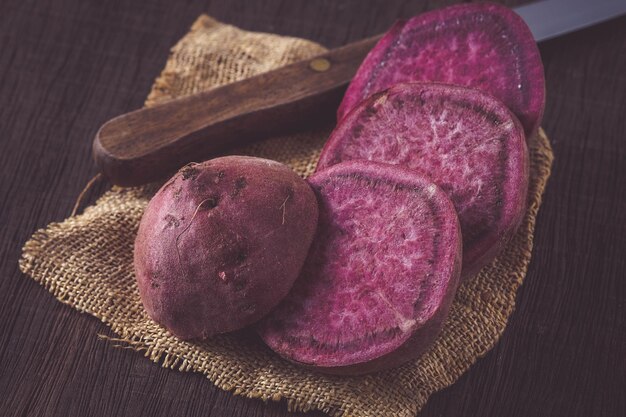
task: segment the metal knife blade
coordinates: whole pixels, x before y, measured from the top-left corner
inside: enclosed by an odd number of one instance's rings
[[[598,0],[594,1],[584,0],[545,0],[517,7],[512,9],[522,17],[529,27],[536,41],[541,42],[568,33],[626,14],[626,0]]]

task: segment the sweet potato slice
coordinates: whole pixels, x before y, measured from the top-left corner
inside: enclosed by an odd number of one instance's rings
[[[452,6],[419,15],[405,22],[397,22],[367,56],[350,85],[338,111],[339,121],[364,98],[398,83],[421,81],[441,82],[477,88],[494,96],[506,104],[521,121],[526,133],[530,136],[537,128],[542,118],[545,101],[545,83],[542,61],[535,41],[529,29],[519,16],[506,7],[489,3],[472,3]]]
[[[358,374],[392,367],[419,356],[429,347],[439,333],[458,284],[461,258],[461,235],[457,217],[452,204],[443,191],[424,176],[392,165],[354,161],[336,165],[309,178],[321,206],[318,231],[301,274],[288,297],[257,326],[260,335],[273,350],[288,359],[324,372],[342,374]]]
[[[318,171],[345,160],[369,160],[395,164],[426,174],[447,193],[457,209],[463,235],[463,278],[470,277],[491,261],[509,240],[518,227],[525,211],[528,179],[528,153],[523,130],[518,120],[501,102],[479,91],[462,87],[427,83],[410,83],[397,85],[364,101],[337,126],[322,152],[318,167]]]

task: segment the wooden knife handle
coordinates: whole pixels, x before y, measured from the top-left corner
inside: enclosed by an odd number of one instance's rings
[[[344,90],[366,55],[380,37],[374,37],[350,44],[310,59],[204,92],[124,114],[105,123],[96,134],[93,145],[93,156],[101,171],[115,184],[129,186],[144,184],[164,177],[189,162],[203,160],[230,147],[270,136],[305,129],[323,121],[333,120]]]

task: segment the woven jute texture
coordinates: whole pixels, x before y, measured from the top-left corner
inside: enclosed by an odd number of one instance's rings
[[[20,266],[23,272],[41,284],[59,300],[82,312],[89,313],[107,324],[120,338],[111,339],[118,345],[129,346],[165,368],[204,373],[217,387],[247,397],[268,400],[285,400],[291,410],[322,410],[334,416],[414,416],[432,393],[451,384],[496,343],[514,309],[516,291],[522,283],[530,260],[535,219],[550,170],[553,157],[547,137],[541,132],[530,143],[531,176],[527,212],[518,233],[497,259],[476,277],[460,287],[443,332],[429,351],[418,360],[395,370],[361,377],[326,376],[302,369],[279,358],[266,347],[250,332],[219,336],[202,343],[181,342],[150,320],[142,308],[132,268],[133,241],[144,208],[159,184],[137,188],[113,188],[80,214],[36,232],[24,247]],[[260,73],[324,51],[321,46],[305,40],[248,32],[218,22],[206,16],[201,16],[186,36],[175,46],[162,74],[155,83],[146,105],[193,93]],[[322,145],[332,127],[323,125],[318,131],[271,139],[236,152],[272,158],[290,165],[299,174],[305,177],[313,171]]]

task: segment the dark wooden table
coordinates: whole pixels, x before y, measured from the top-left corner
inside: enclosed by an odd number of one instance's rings
[[[0,416],[171,416],[287,416],[285,404],[247,400],[218,390],[202,376],[163,369],[134,352],[115,348],[96,334],[112,334],[101,322],[59,303],[42,288],[20,273],[16,264],[23,244],[34,230],[67,217],[80,190],[96,172],[90,158],[91,141],[99,125],[111,117],[140,106],[173,45],[202,11],[244,28],[310,38],[332,47],[384,31],[398,17],[406,17],[451,1],[381,1],[239,0],[133,1],[107,0],[3,0],[0,4],[0,324]],[[433,396],[420,416],[626,416],[626,18],[620,18],[540,45],[545,65],[548,98],[544,126],[554,146],[556,161],[538,221],[532,262],[508,328],[497,346],[451,387]],[[103,183],[90,194],[91,200],[109,186]]]

